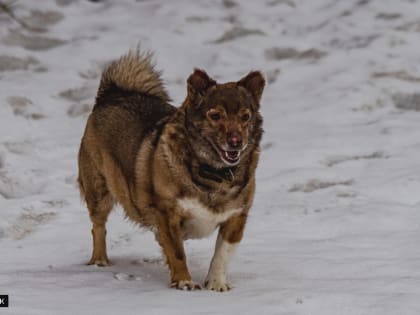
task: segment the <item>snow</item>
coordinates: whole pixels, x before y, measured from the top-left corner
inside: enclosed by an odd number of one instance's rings
[[[18,0],[13,7],[14,14],[25,26],[0,12],[0,294],[9,294],[9,308],[0,310],[2,314],[256,314],[393,314],[420,314],[420,126],[419,122],[420,42],[420,1],[416,0],[287,0],[241,1],[224,0],[136,1],[132,0],[91,2],[82,0]],[[262,154],[258,172],[256,196],[244,237],[229,268],[228,279],[234,288],[227,293],[177,291],[169,288],[169,275],[153,235],[124,221],[121,208],[114,211],[108,223],[108,254],[114,265],[107,268],[85,266],[91,252],[90,222],[76,186],[78,145],[93,101],[103,65],[138,45],[155,52],[157,67],[161,70],[175,104],[180,104],[185,96],[185,80],[195,67],[203,68],[220,81],[236,80],[251,70],[261,69],[269,80],[261,102],[265,129]],[[216,237],[186,242],[188,262],[194,280],[203,283],[213,254]]]

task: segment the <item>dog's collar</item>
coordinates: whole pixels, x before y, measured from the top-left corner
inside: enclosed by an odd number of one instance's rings
[[[203,178],[221,183],[224,181],[232,182],[234,179],[234,174],[237,167],[236,166],[223,168],[215,168],[209,165],[205,164],[201,164],[199,167],[199,175]]]

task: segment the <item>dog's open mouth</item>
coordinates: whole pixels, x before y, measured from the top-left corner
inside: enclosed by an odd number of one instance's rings
[[[224,163],[231,166],[235,165],[239,162],[241,153],[241,151],[237,150],[229,150],[227,151],[220,148],[219,146],[215,145],[214,146],[219,154],[220,157]]]
[[[236,164],[239,160],[241,151],[225,151],[221,150],[222,158],[225,162],[227,162],[231,164]]]

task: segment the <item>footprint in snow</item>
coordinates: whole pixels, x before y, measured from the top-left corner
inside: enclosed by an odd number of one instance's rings
[[[18,240],[22,239],[26,237],[34,231],[40,226],[45,224],[49,222],[57,215],[56,210],[65,206],[68,205],[68,201],[61,199],[52,199],[50,200],[45,200],[32,202],[32,203],[23,207],[21,213],[11,226],[7,228],[7,234],[14,239]]]
[[[415,93],[409,94],[399,93],[392,96],[392,99],[396,108],[407,111],[420,111],[420,93]]]
[[[420,21],[416,20],[411,22],[405,23],[397,27],[396,28],[397,31],[416,32],[420,32]]]
[[[376,159],[389,158],[382,152],[380,151],[376,151],[370,154],[361,155],[345,156],[347,155],[339,156],[333,156],[328,158],[322,163],[329,167],[330,167],[349,161],[367,160],[372,159]]]
[[[113,276],[116,280],[125,281],[130,281],[137,280],[135,281],[140,281],[143,279],[139,276],[136,276],[131,274],[119,273],[114,273]]]
[[[360,105],[361,106],[351,108],[352,111],[355,112],[364,112],[369,113],[379,109],[384,108],[387,104],[387,103],[384,99],[380,98],[377,99],[371,102]]]
[[[6,99],[13,110],[13,113],[17,116],[21,116],[27,119],[31,119],[36,120],[41,119],[46,117],[43,113],[42,115],[41,109],[36,105],[29,99],[25,97],[21,96],[11,96]]]
[[[0,195],[6,199],[15,199],[33,195],[36,194],[40,194],[45,188],[45,179],[42,175],[43,173],[38,170],[6,169],[0,171]]]
[[[185,18],[186,22],[193,23],[202,23],[210,21],[210,18],[206,16],[189,16]]]
[[[29,140],[25,140],[23,141],[8,141],[3,143],[6,149],[11,153],[20,155],[32,153],[36,145],[31,141]]]
[[[296,4],[294,0],[273,0],[267,3],[268,6],[274,6],[284,4],[294,8],[296,7]]]
[[[135,260],[131,261],[131,264],[134,265],[143,265],[147,264],[152,265],[164,265],[164,259],[161,257],[156,257],[154,258],[144,258],[139,260]]]
[[[376,19],[383,20],[393,20],[401,18],[403,16],[399,13],[393,13],[379,12],[375,17]]]
[[[335,186],[349,186],[353,184],[354,180],[353,179],[338,181],[323,181],[316,179],[312,179],[303,184],[296,184],[287,191],[292,192],[299,192],[310,193],[315,191],[318,190],[329,188]]]
[[[337,192],[337,197],[342,198],[355,198],[357,195],[357,193],[353,192],[339,192],[338,194]]]
[[[67,100],[74,102],[80,102],[89,99],[93,99],[95,95],[96,91],[96,87],[86,85],[78,88],[72,88],[59,92],[59,96]]]
[[[233,8],[237,6],[237,3],[235,1],[231,0],[223,0],[222,3],[225,8],[229,9]]]
[[[249,29],[242,27],[238,26],[234,26],[233,28],[227,31],[217,39],[210,42],[211,43],[217,44],[235,40],[236,39],[243,37],[254,35],[265,35],[265,33],[260,30],[256,29]]]
[[[369,47],[374,41],[380,37],[380,35],[376,34],[371,34],[373,35],[361,36],[354,36],[350,38],[345,39],[341,38],[336,38],[330,41],[330,43],[329,43],[331,47],[340,49],[345,50],[360,49]]]
[[[313,48],[301,51],[291,47],[273,47],[265,50],[265,55],[266,59],[271,60],[284,60],[288,59],[301,60],[305,59],[312,60],[318,60],[326,56],[327,54],[326,52]]]
[[[33,57],[21,58],[14,56],[4,55],[0,55],[0,72],[12,71],[23,70],[28,70],[28,69],[39,65],[40,63],[37,59]]]
[[[51,49],[65,44],[67,41],[65,40],[54,38],[36,35],[27,35],[21,32],[16,30],[12,30],[3,40],[3,44],[10,46],[16,46],[21,47],[28,50],[37,51],[42,51]]]
[[[53,25],[59,22],[64,19],[64,15],[57,11],[47,11],[35,10],[31,10],[29,15],[20,18],[20,22],[21,21],[31,30],[46,31],[48,26]]]
[[[371,76],[373,78],[389,78],[394,79],[411,82],[420,82],[420,77],[407,72],[408,71],[402,70],[398,70],[396,71],[381,71],[372,73]]]
[[[51,212],[35,213],[31,211],[26,211],[21,214],[8,230],[8,234],[13,238],[17,240],[21,240],[33,232],[35,228],[48,222],[54,217],[56,216],[56,212]]]
[[[55,2],[56,2],[58,6],[66,6],[70,5],[75,2],[79,0],[55,0]]]

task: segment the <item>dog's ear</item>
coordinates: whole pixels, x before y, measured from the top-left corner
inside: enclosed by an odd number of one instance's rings
[[[207,90],[211,87],[215,85],[216,85],[216,81],[209,77],[207,73],[204,71],[199,69],[195,69],[194,71],[189,77],[187,81],[188,95],[189,97],[193,98],[199,95],[201,96],[204,95]]]
[[[264,89],[265,84],[265,80],[261,72],[257,71],[253,71],[241,79],[237,82],[237,85],[243,87],[251,93],[257,102],[258,103],[259,103]]]

